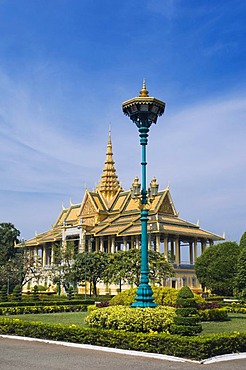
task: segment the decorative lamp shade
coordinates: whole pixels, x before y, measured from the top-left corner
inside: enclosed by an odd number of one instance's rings
[[[157,118],[163,114],[165,109],[165,103],[153,97],[149,97],[148,92],[146,89],[146,85],[144,80],[142,91],[141,89],[139,97],[134,98],[126,101],[122,104],[123,113],[129,117],[138,127],[145,127],[149,128],[152,123],[157,123]]]

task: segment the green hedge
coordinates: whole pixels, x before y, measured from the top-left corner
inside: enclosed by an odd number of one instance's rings
[[[133,308],[122,306],[112,306],[108,307],[91,310],[91,308],[89,309],[89,313],[86,319],[86,323],[91,327],[95,328],[119,330],[123,330],[135,332],[168,332],[171,324],[175,315],[175,309],[171,307],[161,307],[161,306],[154,308]]]
[[[13,302],[0,302],[0,309],[3,307],[13,307],[36,306],[54,306],[59,305],[57,306],[66,305],[89,305],[94,304],[94,300],[78,300],[72,299],[74,300],[68,300],[48,301],[37,301],[35,302],[31,301]]]
[[[246,307],[234,306],[227,306],[226,309],[228,312],[235,313],[239,313],[246,314]]]
[[[201,321],[224,321],[229,320],[228,315],[227,309],[225,308],[214,308],[216,309],[211,309],[199,310],[198,313],[199,316]]]
[[[0,307],[0,315],[9,315],[30,314],[49,313],[62,312],[83,312],[87,311],[87,306],[85,305],[59,305],[61,306],[55,305],[57,306],[28,306],[4,307]]]
[[[60,341],[94,345],[108,347],[134,350],[154,353],[158,353],[197,360],[200,360],[218,355],[241,352],[246,352],[246,333],[240,333],[200,336],[194,337],[183,337],[175,335],[161,334],[148,334],[109,330],[104,330],[89,328],[77,328],[73,326],[66,326],[22,321],[18,319],[0,318],[0,334],[9,334]]]

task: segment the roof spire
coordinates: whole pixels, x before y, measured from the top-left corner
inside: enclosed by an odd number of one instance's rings
[[[100,191],[104,198],[108,201],[112,200],[119,190],[123,190],[119,182],[114,165],[113,155],[112,148],[111,134],[111,130],[109,127],[108,142],[107,147],[105,164],[102,175],[101,174],[101,179],[96,189]]]

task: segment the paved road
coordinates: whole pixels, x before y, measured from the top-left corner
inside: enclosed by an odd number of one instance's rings
[[[174,362],[163,360],[140,357],[126,355],[120,354],[69,347],[64,346],[33,341],[28,341],[13,339],[0,338],[0,370],[66,370],[121,370],[143,370],[147,369],[158,370],[202,370],[202,368],[209,370],[245,370],[246,366],[246,359],[229,361],[203,365],[199,364],[189,363]]]

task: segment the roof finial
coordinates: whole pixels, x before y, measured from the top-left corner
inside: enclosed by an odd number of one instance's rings
[[[99,190],[106,200],[111,200],[115,196],[118,191],[122,190],[122,188],[119,182],[118,177],[116,174],[116,170],[114,166],[113,154],[112,149],[111,135],[111,131],[109,129],[109,134],[107,147],[105,164],[102,175],[101,174],[101,179],[96,189]]]
[[[138,96],[142,97],[146,97],[150,96],[147,94],[149,93],[146,88],[146,81],[144,78],[143,81],[142,90],[140,90],[140,95]]]

